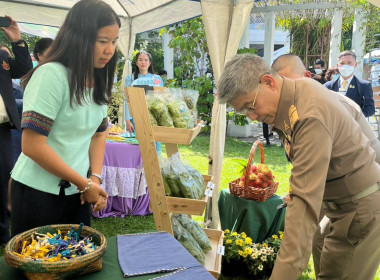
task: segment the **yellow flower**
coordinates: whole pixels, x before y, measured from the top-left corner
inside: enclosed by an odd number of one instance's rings
[[[283,234],[281,234],[279,235],[281,240],[283,239]]]
[[[258,267],[259,270],[263,270],[263,265],[260,264]]]
[[[244,252],[242,255],[245,259],[248,255],[248,254]]]
[[[263,242],[263,247],[267,248],[268,246],[268,244],[264,243]]]
[[[283,232],[281,231],[277,232],[280,234],[278,235],[283,235]]]
[[[253,259],[256,259],[258,257],[256,253],[254,253],[251,255]]]
[[[278,236],[276,235],[272,235],[272,238],[275,240],[279,239],[278,238]]]
[[[243,241],[240,239],[239,239],[235,241],[235,244],[239,246],[243,246]]]
[[[239,249],[238,254],[242,256],[244,252],[241,250],[240,251]]]
[[[228,230],[227,228],[224,232],[225,234],[229,234],[230,232],[229,228]]]
[[[252,243],[252,239],[249,237],[248,236],[245,240],[245,242],[247,245],[251,245]]]
[[[232,240],[228,239],[227,241],[226,239],[226,244],[231,244],[232,242]]]
[[[250,255],[251,253],[252,255],[252,249],[250,248],[245,248],[244,252]]]
[[[233,236],[237,236],[237,232],[233,232],[231,235]]]
[[[241,233],[241,237],[244,239],[246,239],[247,236],[246,233],[242,232],[244,233]]]

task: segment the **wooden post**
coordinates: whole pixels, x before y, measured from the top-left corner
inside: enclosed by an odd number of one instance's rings
[[[128,87],[126,92],[127,98],[132,106],[129,107],[133,114],[135,120],[136,130],[136,138],[138,139],[144,167],[144,171],[149,191],[150,200],[150,204],[153,212],[156,229],[162,231],[166,231],[173,235],[172,226],[170,220],[166,199],[163,181],[157,156],[151,156],[157,154],[153,132],[146,102],[144,89],[140,88]]]

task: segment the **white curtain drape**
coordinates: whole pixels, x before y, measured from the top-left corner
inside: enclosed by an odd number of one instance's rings
[[[248,21],[253,4],[253,0],[201,0],[203,20],[205,26],[206,36],[216,84],[217,84],[225,64],[232,56],[236,54],[241,37]],[[206,213],[206,218],[212,218],[211,228],[219,228],[219,212],[217,203],[221,174],[224,150],[226,123],[226,105],[222,105],[218,103],[217,98],[215,98],[212,111],[212,118],[209,157],[210,161],[209,168],[209,174],[214,176],[214,181],[215,185],[214,194],[211,201],[208,205]]]

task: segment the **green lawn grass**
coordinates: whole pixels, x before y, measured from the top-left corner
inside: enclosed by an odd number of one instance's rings
[[[103,233],[106,237],[115,236],[119,234],[124,234],[144,232],[150,232],[155,230],[154,220],[152,215],[142,217],[138,216],[128,216],[124,218],[114,218],[92,219],[91,226]],[[248,160],[249,154],[252,144],[229,137],[226,137],[225,149],[221,179],[220,189],[224,189],[228,188],[228,183],[233,180],[241,176],[241,165],[234,161],[236,159]],[[265,163],[269,165],[275,175],[275,180],[280,183],[276,194],[281,196],[287,193],[289,188],[289,176],[291,168],[291,164],[287,162],[283,148],[274,145],[270,148],[264,148],[265,152]],[[180,146],[179,148],[182,161],[196,168],[203,174],[208,174],[209,137],[200,135],[188,146]],[[308,268],[304,271],[303,276],[299,279],[315,279],[311,263],[310,262]],[[257,164],[260,160],[260,153],[257,149],[254,160]],[[374,280],[380,280],[380,267],[375,277]],[[0,256],[4,255],[4,249],[0,247]],[[165,155],[165,148],[163,144],[162,150]],[[222,279],[232,279],[220,277]]]

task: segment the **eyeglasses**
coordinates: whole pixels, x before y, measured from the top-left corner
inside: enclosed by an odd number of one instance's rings
[[[235,110],[235,113],[239,115],[246,115],[251,112],[254,112],[256,109],[255,104],[258,93],[259,92],[260,84],[259,84],[256,90],[256,92],[255,97],[253,102],[247,109],[243,109],[239,111]]]

